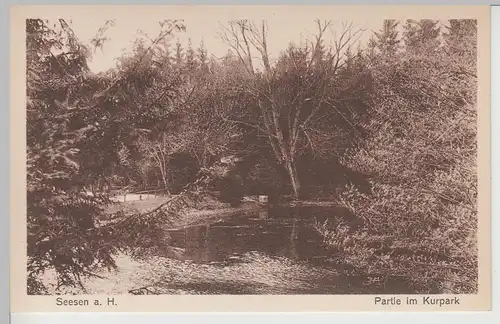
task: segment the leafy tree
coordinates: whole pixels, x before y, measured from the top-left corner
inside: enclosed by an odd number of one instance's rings
[[[95,117],[95,112],[100,109],[91,105],[93,91],[99,89],[106,80],[96,80],[89,72],[86,61],[90,51],[80,43],[66,22],[61,19],[51,29],[46,21],[38,19],[28,19],[26,23],[27,69],[27,202],[28,244],[27,248],[28,260],[28,294],[43,293],[45,288],[39,280],[39,276],[48,268],[55,268],[60,285],[76,285],[82,276],[90,274],[95,263],[110,266],[115,265],[110,257],[111,249],[98,247],[99,238],[87,233],[94,227],[93,217],[100,212],[100,205],[105,201],[102,197],[86,195],[84,188],[84,178],[95,176],[91,169],[82,168],[82,164],[88,163],[86,140],[99,135],[99,119]]]
[[[444,48],[436,43],[439,37],[434,23],[426,22],[427,33],[419,29],[410,37],[406,36],[410,46],[403,52],[388,62],[381,60],[372,63],[375,84],[370,113],[362,126],[370,135],[361,147],[354,149],[345,163],[351,168],[370,176],[371,193],[367,194],[351,187],[341,195],[341,200],[359,217],[365,221],[366,228],[357,241],[354,234],[346,253],[359,253],[359,257],[369,249],[367,242],[370,235],[381,238],[392,232],[394,236],[386,242],[399,247],[381,253],[390,254],[391,262],[384,271],[376,272],[385,280],[394,276],[405,279],[411,291],[430,292],[441,292],[446,289],[469,293],[477,291],[477,249],[476,245],[477,215],[476,140],[476,76],[470,72],[476,69],[476,50],[475,46],[476,30],[471,22],[453,23]],[[432,51],[421,51],[414,47],[416,43],[436,49]],[[361,258],[354,261],[360,265],[371,261]],[[461,57],[465,52],[470,54],[466,60]],[[405,242],[422,242],[414,245]],[[410,266],[417,261],[420,266]]]
[[[91,51],[80,42],[67,23],[62,18],[51,28],[46,21],[30,18],[26,21],[27,71],[27,153],[28,293],[35,294],[44,293],[45,289],[39,276],[49,269],[55,269],[60,287],[80,285],[82,277],[93,275],[93,271],[99,267],[115,267],[112,254],[121,247],[112,231],[96,229],[96,219],[109,199],[104,195],[88,195],[87,186],[97,180],[109,178],[119,163],[123,145],[129,144],[144,121],[140,119],[141,113],[133,109],[124,109],[121,100],[127,98],[127,85],[141,86],[140,82],[134,83],[136,77],[149,78],[149,73],[141,73],[141,60],[129,65],[123,61],[122,71],[94,75],[88,70],[87,61]],[[164,22],[165,27],[160,38],[182,28],[177,22]],[[143,57],[150,55],[139,42],[137,46]]]
[[[188,71],[193,72],[196,70],[197,66],[196,55],[195,51],[192,46],[192,42],[191,39],[188,39],[188,46],[187,48],[185,57],[186,61],[186,69],[187,67]]]
[[[447,31],[443,35],[446,45],[445,50],[454,55],[452,56],[463,60],[474,59],[476,58],[477,37],[475,37],[475,31],[477,28],[477,21],[470,19],[458,19],[449,21],[449,26],[446,26]],[[461,62],[462,67],[465,62]],[[464,44],[468,44],[465,47]]]
[[[175,64],[176,62],[177,66],[181,66],[183,64],[185,53],[184,55],[184,50],[182,47],[182,43],[181,45],[180,40],[177,40],[175,50]]]
[[[387,56],[394,55],[398,50],[400,44],[399,33],[397,29],[399,22],[395,20],[385,20],[382,29],[379,31],[374,33],[376,45],[375,45],[383,55]]]
[[[428,19],[414,20],[409,19],[404,26],[403,37],[404,35],[404,41],[407,51],[419,53],[422,53],[436,50],[440,44],[439,38],[441,34],[441,28],[438,21]]]
[[[202,40],[199,45],[198,49],[197,50],[197,58],[200,64],[201,68],[201,69],[203,72],[207,72],[208,64],[208,55],[207,50],[205,46],[204,41]]]

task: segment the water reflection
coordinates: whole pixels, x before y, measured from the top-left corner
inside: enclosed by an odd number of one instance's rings
[[[364,225],[343,209],[332,207],[303,207],[274,208],[258,211],[253,214],[243,213],[230,218],[203,225],[197,225],[169,231],[170,240],[169,245],[160,247],[162,256],[166,256],[169,263],[161,269],[170,269],[165,284],[165,294],[176,294],[180,292],[191,294],[312,294],[409,293],[413,292],[403,279],[399,278],[379,282],[335,258],[335,252],[323,242],[323,238],[314,227],[316,222],[322,223],[327,220],[332,223],[341,222],[354,230]]]
[[[183,260],[190,260],[197,263],[206,263],[235,262],[244,254],[250,252],[259,252],[269,256],[285,257],[291,260],[316,263],[326,259],[330,253],[328,247],[323,243],[323,239],[313,227],[314,221],[324,221],[327,217],[331,218],[335,217],[335,208],[294,207],[292,208],[274,208],[257,212],[252,215],[243,215],[206,225],[191,226],[181,229],[169,231],[170,239],[170,247],[167,251],[168,256]]]

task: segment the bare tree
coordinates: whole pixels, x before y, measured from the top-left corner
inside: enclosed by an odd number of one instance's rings
[[[283,165],[289,175],[295,198],[300,198],[301,187],[296,165],[297,158],[308,148],[314,152],[318,146],[318,141],[324,140],[326,133],[320,129],[322,113],[341,113],[330,100],[331,90],[338,70],[345,63],[345,53],[359,40],[362,30],[354,30],[352,24],[344,24],[340,35],[332,35],[336,38],[326,50],[324,44],[325,34],[329,31],[333,33],[331,21],[316,21],[317,32],[312,41],[302,48],[289,48],[287,62],[281,68],[279,63],[271,66],[267,40],[268,29],[265,21],[258,25],[248,20],[230,21],[228,28],[223,26],[220,36],[236,53],[249,74],[253,76],[253,82],[245,85],[245,91],[250,92],[258,104],[260,112],[260,119],[251,125],[267,135],[268,141],[278,162]],[[262,59],[263,71],[258,71],[254,66],[253,51]],[[291,74],[298,75],[300,80],[296,82],[287,76]],[[232,120],[236,123],[246,123],[241,120]]]
[[[189,143],[178,136],[169,135],[162,133],[160,137],[154,140],[144,139],[141,142],[141,147],[145,154],[154,164],[160,172],[165,191],[170,195],[168,176],[168,164],[171,157],[175,154],[184,150]]]

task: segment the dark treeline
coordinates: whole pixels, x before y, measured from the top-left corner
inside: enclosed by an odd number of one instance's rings
[[[106,29],[113,26],[112,20],[100,29],[90,45],[82,44],[64,19],[51,26],[46,21],[33,19],[26,22],[27,72],[28,289],[30,293],[44,292],[38,277],[46,269],[55,268],[62,285],[77,284],[98,266],[114,267],[112,256],[116,248],[103,233],[94,233],[95,219],[109,200],[110,188],[127,186],[136,190],[158,188],[174,193],[196,179],[199,172],[228,155],[243,159],[233,176],[222,187],[237,195],[264,193],[301,199],[334,199],[348,208],[366,224],[364,231],[339,238],[343,230],[326,223],[317,225],[332,245],[337,244],[345,263],[378,265],[370,238],[381,236],[391,240],[385,247],[388,255],[397,250],[402,255],[395,265],[379,265],[386,270],[404,278],[406,264],[422,278],[445,277],[458,284],[449,289],[475,292],[477,279],[476,222],[476,20],[450,20],[445,25],[433,20],[384,21],[379,31],[374,32],[366,47],[357,45],[361,32],[346,23],[332,44],[323,39],[333,24],[317,21],[317,34],[303,44],[291,44],[273,61],[267,50],[267,24],[236,20],[222,27],[220,36],[228,46],[228,54],[221,58],[211,57],[203,43],[183,46],[174,36],[188,28],[179,21],[164,21],[156,38],[141,38],[135,42],[132,53],[121,56],[114,68],[97,74],[90,71],[87,64],[93,51],[106,46]],[[444,270],[427,267],[441,262]],[[461,267],[460,273],[451,271],[452,267]]]

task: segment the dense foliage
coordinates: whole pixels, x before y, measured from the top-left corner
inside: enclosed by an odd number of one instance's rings
[[[361,149],[356,149],[344,157],[346,165],[369,175],[371,191],[367,194],[352,186],[340,193],[340,200],[365,222],[365,231],[349,235],[341,246],[347,262],[362,266],[371,264],[366,273],[378,275],[376,279],[383,282],[389,277],[399,277],[411,287],[409,291],[431,292],[442,291],[466,293],[477,291],[477,231],[476,116],[477,112],[475,65],[476,59],[475,20],[450,21],[450,27],[441,34],[435,21],[408,22],[404,29],[403,43],[392,41],[390,35],[397,34],[394,24],[386,24],[378,37],[378,50],[372,65],[375,84],[369,116],[363,126],[371,135]],[[338,240],[342,232],[325,226],[324,230],[332,232],[331,239]],[[398,50],[397,46],[404,46],[404,50]],[[440,34],[444,40],[438,42]]]
[[[28,288],[30,293],[44,293],[39,277],[48,269],[55,269],[60,285],[80,285],[82,276],[91,276],[97,267],[114,267],[113,254],[128,245],[123,242],[147,228],[130,222],[128,230],[99,226],[97,220],[114,188],[163,189],[167,194],[178,193],[222,157],[233,156],[242,161],[215,186],[224,200],[234,203],[244,194],[290,195],[294,198],[335,198],[366,225],[353,233],[342,224],[317,224],[327,241],[338,250],[338,260],[364,270],[364,275],[380,282],[391,276],[402,278],[413,291],[430,292],[446,290],[471,293],[477,289],[476,84],[476,22],[472,20],[450,20],[445,27],[432,20],[398,22],[388,19],[365,47],[356,45],[360,32],[346,24],[334,44],[326,46],[324,36],[332,26],[330,22],[317,22],[317,36],[304,44],[291,44],[273,62],[267,51],[267,26],[237,20],[222,29],[221,36],[231,49],[221,60],[210,56],[202,43],[195,49],[190,41],[186,49],[174,37],[186,28],[180,21],[164,21],[156,38],[138,38],[131,52],[120,57],[115,68],[96,74],[87,67],[93,48],[105,48],[105,31],[114,24],[108,21],[88,46],[81,43],[64,19],[51,26],[45,21],[34,19],[26,21],[27,73]],[[252,58],[258,55],[262,68]]]

